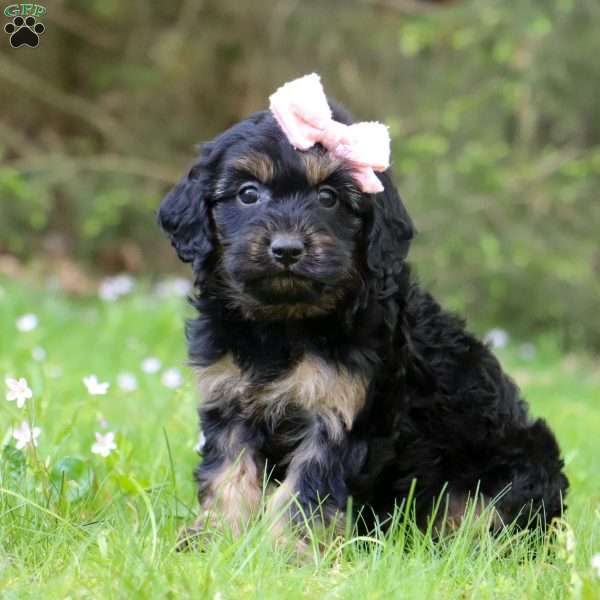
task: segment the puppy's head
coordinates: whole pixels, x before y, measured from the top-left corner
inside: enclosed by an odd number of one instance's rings
[[[379,174],[385,190],[378,194],[363,194],[345,164],[333,159],[319,144],[304,153],[294,149],[269,112],[260,112],[237,124],[204,146],[200,157],[189,173],[164,199],[159,210],[159,222],[168,235],[180,258],[192,264],[200,286],[205,292],[218,297],[230,308],[241,311],[245,317],[257,319],[301,318],[331,313],[356,301],[368,288],[373,296],[382,298],[391,293],[407,253],[414,229],[388,174]],[[348,123],[350,119],[341,109],[334,107],[334,119]]]

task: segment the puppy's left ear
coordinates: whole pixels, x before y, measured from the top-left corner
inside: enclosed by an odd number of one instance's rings
[[[195,273],[202,278],[207,270],[214,248],[214,235],[211,228],[210,205],[210,197],[215,159],[215,152],[212,142],[204,145],[199,159],[187,176],[172,189],[162,201],[158,213],[158,223],[167,234],[180,259],[185,262],[191,263]]]
[[[414,229],[413,224],[401,200],[396,188],[388,171],[378,175],[384,187],[384,191],[373,196],[373,207],[367,230],[366,251],[366,259],[371,281],[374,285],[376,294],[379,299],[389,298],[397,289],[399,276],[408,253],[411,241],[414,236]]]

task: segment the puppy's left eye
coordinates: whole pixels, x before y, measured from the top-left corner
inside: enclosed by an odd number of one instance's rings
[[[249,205],[258,202],[260,195],[259,189],[255,184],[251,183],[247,183],[242,185],[239,189],[237,194],[238,198],[242,204]]]
[[[318,191],[318,199],[321,205],[325,208],[332,208],[336,206],[338,199],[338,195],[336,190],[331,187],[327,186],[321,186]]]

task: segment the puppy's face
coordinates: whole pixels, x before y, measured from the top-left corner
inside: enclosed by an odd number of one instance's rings
[[[322,314],[333,310],[357,287],[360,276],[357,251],[363,224],[360,216],[363,199],[349,172],[320,149],[300,153],[292,149],[281,140],[257,139],[239,149],[231,147],[220,167],[214,189],[212,213],[220,257],[218,265],[231,302],[238,305],[245,313],[263,316],[295,316]]]
[[[362,193],[345,165],[335,160],[319,145],[304,153],[294,149],[269,113],[263,111],[236,125],[205,146],[201,157],[188,176],[174,188],[161,205],[159,220],[183,261],[192,262],[201,286],[220,298],[227,307],[241,311],[246,318],[277,319],[301,318],[331,313],[354,299],[371,279],[391,281],[388,275],[405,257],[412,231],[409,219],[388,176],[381,175],[386,191],[376,195]]]

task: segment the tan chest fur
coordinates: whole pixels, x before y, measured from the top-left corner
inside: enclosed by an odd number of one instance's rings
[[[198,370],[201,403],[206,406],[236,401],[248,415],[260,412],[266,420],[275,423],[293,406],[299,407],[311,414],[320,416],[324,421],[332,437],[336,438],[343,435],[343,431],[351,429],[355,416],[364,404],[366,389],[366,379],[352,374],[342,367],[336,367],[311,354],[306,354],[295,366],[282,376],[266,384],[253,383],[250,374],[243,372],[228,354],[213,364]]]

